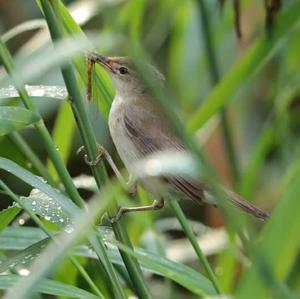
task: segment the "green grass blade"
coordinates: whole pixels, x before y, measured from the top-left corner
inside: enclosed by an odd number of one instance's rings
[[[11,206],[7,208],[0,211],[0,230],[2,230],[7,227],[10,223],[10,222],[14,220],[17,215],[18,215],[21,210],[19,207],[13,206]]]
[[[59,245],[58,241],[57,240],[54,236],[52,232],[46,228],[46,227],[39,218],[33,213],[34,207],[29,208],[25,205],[24,205],[22,200],[1,180],[0,181],[0,185],[1,187],[7,194],[10,197],[29,214],[30,218],[45,232],[47,236],[51,238],[51,239],[55,245]],[[85,270],[79,263],[76,259],[71,256],[69,256],[69,257],[73,264],[81,274],[91,288],[97,294],[102,298],[103,297],[100,291],[94,283],[88,274]],[[28,290],[24,290],[24,297],[29,296],[29,294],[33,292],[33,288]],[[73,231],[73,227],[72,226],[72,231],[70,230],[69,230],[65,232],[70,233]]]
[[[213,90],[200,107],[194,113],[191,117],[188,124],[190,128],[193,132],[203,125],[218,111],[226,105],[226,103],[232,99],[236,93],[259,68],[265,62],[267,57],[284,38],[291,28],[296,24],[299,19],[300,1],[295,1],[295,2],[287,6],[285,10],[280,14],[272,33],[272,37],[265,35],[259,39],[251,46],[247,52],[233,67],[224,78]]]
[[[191,243],[198,258],[201,266],[204,268],[210,280],[214,287],[216,292],[221,295],[221,290],[219,284],[215,275],[206,258],[203,253],[193,232],[190,226],[177,201],[175,200],[171,200],[170,203],[171,208],[180,223],[183,230],[185,234]]]
[[[246,167],[240,179],[239,187],[238,189],[241,195],[247,198],[251,198],[252,193],[256,182],[257,182],[261,168],[268,152],[274,144],[275,138],[275,134],[274,127],[267,125],[263,130],[257,141],[251,154],[251,158]]]
[[[75,134],[75,123],[71,109],[69,103],[63,102],[60,107],[57,115],[52,133],[52,137],[53,141],[59,150],[61,156],[65,164],[67,164],[72,146],[73,139]],[[50,173],[55,177],[57,175],[52,163],[51,164],[49,159],[48,163],[48,168]]]
[[[39,281],[35,287],[35,290],[40,293],[56,296],[65,296],[73,298],[86,299],[99,299],[99,297],[91,293],[79,288],[56,281],[48,279],[43,279]],[[20,276],[11,274],[9,275],[0,275],[0,289],[5,290],[9,289],[20,280]]]
[[[213,85],[217,84],[220,80],[220,73],[214,44],[213,44],[211,28],[210,23],[210,17],[204,0],[197,0],[200,12],[201,18],[201,26],[203,34],[203,39],[206,50],[206,54],[208,62],[210,75],[212,84]],[[232,134],[228,117],[227,112],[224,107],[221,111],[221,131],[222,129],[224,147],[226,151],[228,161],[234,183],[238,180],[239,173],[234,146],[232,138]]]
[[[41,240],[23,249],[18,253],[1,262],[0,267],[0,273],[10,270],[22,265],[22,267],[27,268],[34,259],[37,258],[43,249],[51,240],[49,237]]]
[[[51,160],[60,176],[63,183],[72,200],[79,206],[83,206],[83,201],[78,191],[75,187],[73,183],[70,175],[64,165],[62,160],[57,151],[55,146],[52,141],[51,137],[42,119],[40,119],[35,125],[40,137],[43,142]],[[17,73],[13,61],[12,57],[9,52],[6,46],[0,37],[0,57],[8,74],[12,75],[16,85],[19,94],[25,107],[35,113],[40,117],[39,112],[37,108],[28,94],[25,88],[16,78],[15,74]]]
[[[277,292],[276,287],[285,279],[295,260],[299,250],[300,242],[300,219],[299,215],[300,203],[297,199],[300,191],[300,176],[298,172],[294,180],[291,181],[282,198],[279,204],[265,228],[262,234],[260,242],[256,245],[256,253],[251,267],[245,274],[240,286],[237,291],[237,298],[257,298],[257,299],[269,297],[271,292]],[[269,277],[265,273],[270,273],[273,277],[275,285],[271,283]]]
[[[37,29],[44,28],[45,26],[46,25],[44,20],[42,19],[36,19],[32,20],[26,21],[20,24],[19,24],[11,29],[2,36],[3,40],[5,43],[9,41],[10,39],[14,38],[18,35],[28,31],[36,30]]]
[[[29,269],[32,274],[19,280],[12,288],[10,288],[4,297],[5,299],[9,298],[10,299],[29,298],[39,281],[46,275],[67,255],[69,250],[81,240],[86,238],[92,230],[94,223],[99,216],[99,215],[103,213],[111,199],[119,192],[120,186],[116,184],[111,184],[104,189],[100,195],[102,200],[100,202],[98,196],[94,197],[89,203],[88,211],[81,210],[80,214],[78,215],[74,224],[74,233],[63,233],[59,236],[55,238],[55,242],[50,243]],[[50,259],[52,263],[48,263]],[[110,282],[115,284],[115,281]],[[123,298],[119,296],[118,298]]]
[[[164,257],[160,257],[144,251],[140,252],[138,251],[134,251],[126,246],[116,241],[111,240],[111,243],[116,245],[122,250],[135,257],[150,268],[153,269],[160,274],[173,280],[179,284],[190,290],[194,293],[201,296],[205,296],[212,295],[216,294],[214,287],[208,279],[192,269],[186,266],[170,261]]]
[[[39,115],[29,110],[19,107],[6,107],[2,106],[1,108],[0,106],[0,136],[2,136],[15,131],[19,130],[35,123],[40,120],[40,119]]]
[[[147,271],[170,279],[198,295],[207,294],[214,294],[214,288],[209,280],[191,268],[167,259],[165,257],[152,254],[140,248],[135,248],[136,256],[145,270]],[[46,235],[40,231],[42,230],[26,227],[17,227],[13,228],[8,228],[0,233],[0,248],[10,250],[22,250],[12,257],[5,261],[0,266],[0,273],[10,268],[12,264],[16,267],[19,265],[24,265],[24,261],[31,261],[31,258],[37,258],[45,245],[50,239],[44,239]],[[102,232],[110,246],[106,247],[111,259],[115,264],[125,266],[121,258],[115,245],[116,241],[111,239],[111,232],[109,233]],[[80,248],[74,250],[74,255],[78,255],[86,257],[95,258],[95,254],[91,255],[91,251],[86,247],[78,249]],[[30,235],[30,239],[24,237],[24,235]],[[135,254],[131,251],[133,255]]]
[[[26,197],[22,196],[20,197],[20,201],[24,207],[31,211],[35,214],[48,221],[60,227],[64,227],[66,230],[72,226],[72,222],[70,213],[61,206],[55,199],[48,196],[44,193],[40,192],[39,190],[33,189],[30,195]]]
[[[7,159],[0,157],[0,168],[12,174],[29,185],[41,191],[57,201],[64,209],[66,211],[75,218],[78,214],[80,210],[71,200],[56,189],[49,185],[40,178],[36,176],[27,170],[26,170],[15,163]]]
[[[69,64],[61,70],[69,93],[72,98],[74,107],[74,111],[85,147],[88,154],[89,158],[93,160],[97,157],[98,151],[96,144],[95,136],[88,118],[84,100],[81,95],[71,64]],[[61,1],[54,1],[51,6],[47,0],[42,0],[41,2],[53,40],[58,40],[64,37],[63,36],[59,25],[63,18],[61,14]],[[132,280],[133,286],[139,297],[144,298],[151,298],[150,294],[145,284],[138,262],[130,256],[126,254],[122,254],[126,266]],[[101,163],[91,168],[96,181],[99,189],[106,180],[106,172]],[[117,239],[124,241],[131,248],[130,240],[123,226],[117,223],[113,225]],[[98,246],[95,247],[99,249],[99,257],[105,256],[105,252],[102,251],[104,247],[100,240],[98,240]],[[109,260],[105,258],[107,267],[112,276],[114,271]],[[97,241],[94,238],[93,245],[95,246]],[[123,293],[118,286],[119,292]]]
[[[12,226],[9,226],[0,232],[0,241],[1,250],[22,250],[45,238],[47,236],[41,229],[34,227],[26,227],[20,226],[16,227]]]

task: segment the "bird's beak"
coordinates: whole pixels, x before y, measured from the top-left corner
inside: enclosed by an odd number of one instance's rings
[[[109,58],[98,54],[93,52],[92,52],[88,54],[88,59],[93,62],[96,63],[100,64],[103,67],[110,72],[114,73],[114,71],[110,63],[110,59]]]

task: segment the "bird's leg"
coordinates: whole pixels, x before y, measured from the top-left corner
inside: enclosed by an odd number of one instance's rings
[[[86,163],[90,166],[96,166],[101,160],[104,157],[107,161],[114,172],[118,179],[124,187],[131,194],[136,194],[136,182],[130,174],[129,179],[126,183],[126,181],[118,169],[112,158],[104,147],[98,144],[97,145],[99,150],[99,154],[97,156],[95,160],[89,160],[87,154],[84,154],[84,159]],[[142,211],[158,210],[164,207],[164,199],[154,200],[151,205],[140,206],[134,207],[120,207],[117,212],[115,216],[110,219],[111,223],[114,223],[118,221],[122,215],[129,212]],[[84,150],[84,146],[82,146],[77,150],[77,154]]]
[[[129,174],[129,178],[127,182],[126,183],[126,190],[128,190],[129,195],[133,196],[136,195],[137,191],[137,183],[136,181],[131,174]]]
[[[109,153],[108,152],[102,145],[98,144],[97,145],[99,152],[95,160],[89,160],[87,154],[84,154],[84,159],[86,164],[90,166],[96,166],[101,160],[104,157],[107,161],[114,172],[116,176],[126,190],[128,189],[131,193],[131,189],[134,184],[132,177],[130,177],[128,183],[123,176],[120,172]],[[77,150],[77,154],[78,154],[84,150],[84,146],[82,146]]]
[[[118,211],[115,216],[110,219],[111,223],[115,223],[116,222],[120,219],[123,214],[131,212],[144,211],[149,211],[158,210],[164,207],[164,200],[162,199],[158,200],[154,200],[152,204],[150,205],[141,206],[135,207],[120,207]]]

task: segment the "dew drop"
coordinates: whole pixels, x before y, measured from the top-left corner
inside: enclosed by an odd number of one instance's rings
[[[22,276],[27,276],[31,273],[30,272],[28,269],[24,268],[19,270],[18,269],[18,273]]]
[[[24,225],[25,223],[25,219],[24,218],[20,218],[18,221],[19,225]]]
[[[34,96],[41,97],[45,95],[45,91],[41,88],[40,89],[36,89],[34,92]]]
[[[65,232],[68,233],[72,233],[74,231],[74,227],[71,225],[70,224],[66,225],[66,227],[64,229]]]

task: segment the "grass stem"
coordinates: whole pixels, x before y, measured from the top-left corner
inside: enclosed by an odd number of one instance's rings
[[[67,63],[62,69],[62,74],[69,94],[71,98],[73,111],[76,117],[77,123],[85,148],[90,160],[95,160],[98,154],[98,150],[95,136],[89,120],[84,100],[79,89],[71,63]],[[121,253],[122,257],[136,292],[139,298],[146,299],[152,298],[145,284],[140,267],[136,259],[125,253]],[[42,0],[41,2],[45,17],[48,24],[51,36],[54,41],[61,39],[63,36],[62,29],[59,27],[61,18],[59,7],[59,1],[54,1]],[[106,180],[107,175],[102,162],[96,165],[91,167],[91,168],[99,189],[102,187]],[[133,248],[127,233],[123,225],[117,224],[112,225],[117,239],[129,247]]]
[[[40,119],[34,126],[37,130],[41,138],[44,143],[45,148],[61,180],[65,187],[66,191],[70,197],[77,205],[82,206],[84,205],[83,201],[76,188],[73,183],[72,179],[63,162],[63,161],[58,152],[46,127],[44,122],[40,116]],[[13,76],[16,71],[13,61],[12,57],[2,39],[0,37],[0,57],[7,72],[9,74]],[[29,96],[24,86],[17,86],[18,92],[23,103],[26,108],[40,115],[37,109],[33,102]]]
[[[177,201],[175,200],[170,200],[170,206],[173,212],[181,225],[182,228],[185,234],[189,240],[199,260],[201,265],[205,270],[215,289],[218,294],[221,294],[221,290],[216,277],[207,260],[201,249],[195,236],[188,222]]]
[[[216,85],[220,80],[220,72],[217,63],[217,59],[213,43],[211,31],[209,18],[207,8],[204,0],[198,0],[198,4],[201,17],[201,24],[208,62],[210,74],[212,85]],[[233,183],[236,184],[239,174],[234,147],[234,144],[232,139],[232,135],[226,109],[221,109],[221,127],[223,135],[223,141],[227,156],[229,166],[230,166]]]

